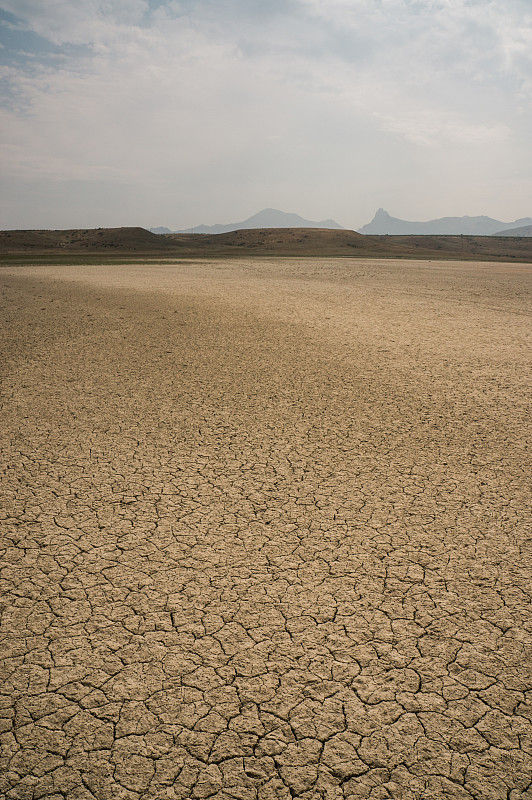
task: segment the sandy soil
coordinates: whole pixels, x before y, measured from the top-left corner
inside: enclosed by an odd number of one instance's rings
[[[523,265],[299,259],[295,260],[194,262],[128,267],[32,267],[1,270],[3,337],[3,493],[0,739],[2,747],[0,795],[5,798],[284,800],[359,798],[513,800],[532,797],[531,546],[529,416],[532,266]]]

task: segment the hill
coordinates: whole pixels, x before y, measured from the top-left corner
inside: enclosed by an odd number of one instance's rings
[[[403,258],[517,261],[532,263],[532,237],[488,236],[371,236],[344,229],[276,228],[243,230],[214,235],[179,233],[158,235],[140,228],[115,228],[111,229],[85,229],[61,231],[0,231],[0,254],[7,260],[23,260],[43,258],[76,258],[90,256],[103,259],[114,256],[118,258],[205,258],[255,256]]]
[[[425,222],[406,221],[389,215],[382,207],[377,211],[373,220],[369,223],[358,229],[358,232],[368,235],[434,235],[503,235],[504,230],[532,224],[532,218],[523,218],[510,223],[506,223],[484,216],[443,217]]]
[[[140,227],[123,227],[119,228],[74,229],[64,230],[24,230],[0,231],[0,252],[34,251],[75,252],[132,252],[139,251],[143,252],[161,249],[167,249],[172,246],[159,236]]]
[[[274,228],[232,231],[227,233],[211,235],[183,233],[155,234],[140,228],[117,228],[113,229],[88,229],[57,231],[0,231],[0,252],[11,253],[53,252],[58,253],[124,253],[210,256],[247,254],[282,255],[345,255],[354,253],[383,255],[390,249],[390,245],[359,234],[353,231],[309,228]]]
[[[202,225],[182,231],[175,231],[183,233],[202,233],[211,235],[231,232],[237,230],[267,228],[311,228],[342,229],[342,227],[332,219],[328,219],[317,222],[308,220],[294,213],[288,213],[275,209],[269,208],[263,210],[243,221],[228,224]]]
[[[297,228],[267,228],[233,231],[217,235],[194,234],[171,234],[163,237],[168,240],[187,247],[200,247],[206,255],[210,254],[289,255],[316,256],[325,255],[369,255],[382,256],[389,250],[389,244],[366,237],[353,231],[341,229]]]

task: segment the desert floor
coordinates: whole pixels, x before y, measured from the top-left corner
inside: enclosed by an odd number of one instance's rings
[[[532,797],[532,613],[529,417],[532,265],[441,262],[278,259],[101,266],[4,268],[0,272],[3,329],[2,484],[1,764],[0,795],[7,798],[282,800],[359,798],[513,800]]]

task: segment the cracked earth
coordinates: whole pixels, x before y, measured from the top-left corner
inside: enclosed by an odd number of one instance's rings
[[[340,800],[344,798],[414,800],[515,800],[532,797],[531,534],[529,477],[530,295],[532,268],[528,265],[285,259],[124,266],[4,268],[1,272],[4,365],[2,380],[2,583],[0,724],[2,797],[96,800]]]

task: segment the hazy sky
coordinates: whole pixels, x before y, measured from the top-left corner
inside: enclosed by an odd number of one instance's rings
[[[315,221],[330,216],[346,227],[357,228],[370,220],[380,205],[398,217],[424,220],[445,215],[484,214],[506,221],[532,214],[532,0],[0,0],[2,84],[1,136],[3,185],[0,228],[58,228],[134,225],[179,227],[237,221],[267,206],[295,212]]]

